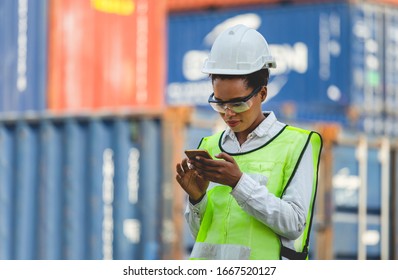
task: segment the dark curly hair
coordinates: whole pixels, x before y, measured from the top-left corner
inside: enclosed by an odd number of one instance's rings
[[[261,69],[257,71],[250,74],[242,75],[231,75],[213,74],[209,74],[210,79],[211,78],[213,84],[215,79],[235,79],[240,78],[245,80],[247,88],[253,88],[253,89],[257,88],[261,86],[267,86],[269,78],[269,69],[267,68],[265,69]]]

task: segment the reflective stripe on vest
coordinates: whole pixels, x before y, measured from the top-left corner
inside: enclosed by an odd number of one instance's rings
[[[208,243],[196,242],[192,250],[190,258],[193,259],[218,260],[222,259],[233,260],[248,260],[250,256],[250,248],[245,246],[232,244],[212,244]]]
[[[268,227],[242,210],[234,198],[230,194],[232,187],[218,185],[207,192],[208,200],[205,213],[202,219],[200,228],[196,240],[197,244],[192,258],[207,259],[215,257],[228,256],[224,251],[229,248],[221,245],[230,244],[232,248],[250,248],[250,259],[281,259],[282,255],[288,258],[308,258],[307,249],[312,218],[312,214],[316,191],[319,158],[321,149],[321,139],[319,134],[287,125],[278,135],[256,150],[240,154],[230,154],[238,164],[243,173],[261,175],[267,177],[267,189],[277,197],[281,197],[292,179],[307,145],[311,143],[313,151],[314,173],[314,180],[311,204],[307,216],[307,222],[305,230],[297,242],[297,248],[282,248],[280,238]],[[213,156],[221,152],[220,144],[222,132],[202,139],[200,147],[207,150]],[[235,249],[239,251],[230,254],[240,256],[239,249]],[[205,248],[212,248],[212,253]],[[286,251],[290,253],[285,255]]]

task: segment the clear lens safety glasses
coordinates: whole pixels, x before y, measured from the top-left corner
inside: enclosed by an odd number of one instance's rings
[[[211,94],[208,100],[209,103],[214,110],[220,113],[226,113],[227,108],[228,109],[236,113],[241,113],[246,111],[250,109],[252,102],[250,99],[256,95],[262,88],[262,85],[251,92],[248,96],[241,98],[233,100],[227,101],[219,101],[215,99],[214,98],[214,93]]]

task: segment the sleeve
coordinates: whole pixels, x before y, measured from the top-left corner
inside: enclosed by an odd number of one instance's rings
[[[201,201],[194,205],[189,201],[188,196],[187,199],[187,204],[186,209],[184,215],[192,236],[196,239],[197,235],[199,231],[201,220],[205,211],[207,203],[207,195],[205,195],[202,199]]]
[[[268,191],[266,186],[267,182],[267,178],[261,178],[260,175],[244,174],[236,186],[231,193],[242,209],[269,227],[279,235],[292,240],[297,239],[305,229],[307,212],[310,206],[312,191],[313,170],[312,149],[311,145],[308,145],[299,164],[296,172],[282,197],[278,198]]]
[[[205,194],[205,195],[200,202],[196,203],[195,205],[190,202],[188,195],[187,198],[186,207],[184,215],[186,221],[193,237],[196,239],[197,235],[198,234],[201,222],[203,216],[207,205],[207,194]],[[199,149],[206,149],[207,151],[207,138],[203,137],[200,141],[197,147]]]

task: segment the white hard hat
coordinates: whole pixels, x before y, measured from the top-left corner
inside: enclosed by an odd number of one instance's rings
[[[245,25],[239,24],[223,31],[216,39],[211,49],[209,56],[204,63],[202,70],[203,73],[212,74],[243,75],[252,73],[264,68],[276,68],[276,63],[274,57],[271,55],[268,44],[264,37],[257,31],[254,29],[246,27]]]

